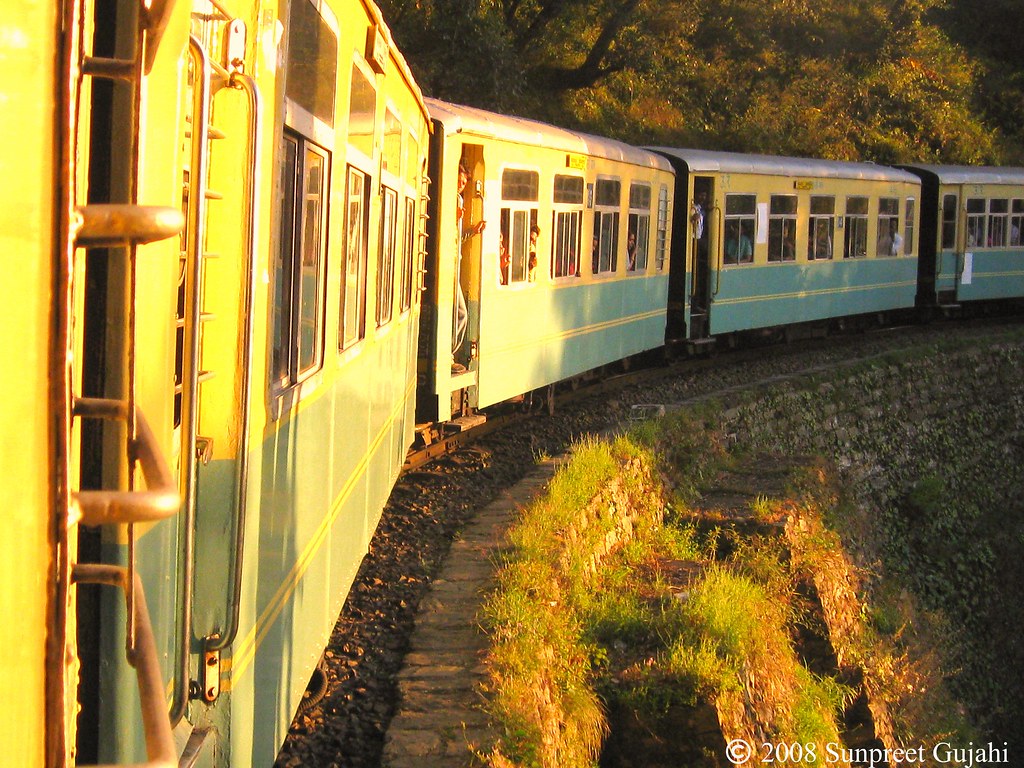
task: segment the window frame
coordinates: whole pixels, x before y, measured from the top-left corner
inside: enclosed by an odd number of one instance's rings
[[[1009,238],[1009,222],[1010,198],[1006,197],[990,198],[988,202],[988,228],[986,246],[993,248],[1006,248]],[[1002,211],[994,210],[1001,204],[1005,207]],[[994,234],[997,230],[1000,235],[998,243]]]
[[[904,201],[903,253],[897,255],[902,255],[909,256],[913,254],[915,249],[916,227],[915,220],[917,213],[917,199],[913,197],[906,197]]]
[[[650,227],[652,192],[652,186],[650,182],[640,181],[631,181],[629,191],[629,208],[627,216],[627,243],[625,265],[628,274],[646,274],[649,257]],[[635,259],[631,269],[629,262],[628,244],[631,233],[636,238]]]
[[[987,199],[983,197],[970,197],[965,200],[966,223],[965,242],[966,248],[985,248],[987,241],[987,216],[988,210]]]
[[[799,206],[799,197],[794,194],[770,194],[769,204],[768,227],[768,250],[767,259],[768,263],[784,263],[796,261],[796,230]],[[786,252],[787,230],[792,232],[791,251],[788,257]],[[790,207],[788,203],[792,203],[791,210],[783,210],[782,201],[786,201],[786,208]]]
[[[810,200],[810,206],[808,218],[808,232],[807,255],[808,261],[830,261],[834,259],[835,247],[836,200],[835,195],[811,195]],[[818,246],[819,234],[823,226],[826,230],[828,246],[826,255],[819,254]],[[816,210],[816,208],[826,208],[829,210]],[[829,205],[820,205],[826,201]]]
[[[949,250],[956,249],[957,245],[959,210],[959,196],[952,193],[944,193],[940,213],[941,217],[940,236],[939,246],[940,250]]]
[[[660,273],[664,272],[668,247],[669,207],[669,191],[667,185],[663,184],[659,187],[658,204],[657,235],[655,251],[655,270]]]
[[[555,174],[553,180],[552,211],[550,275],[553,280],[580,278],[580,257],[582,241],[584,205],[585,197],[585,180],[583,176],[572,174]],[[559,179],[572,181],[573,190],[559,188]]]
[[[338,348],[342,351],[352,348],[366,338],[366,309],[369,226],[370,188],[372,181],[370,174],[351,163],[346,169],[345,184],[345,205],[340,296],[338,336]],[[354,276],[354,285],[350,284],[350,279]],[[353,234],[358,236],[353,242]]]
[[[844,238],[843,259],[858,259],[867,258],[869,210],[870,206],[869,197],[865,195],[848,195],[845,200],[844,221]],[[863,202],[863,211],[854,209],[862,207],[854,204]],[[860,244],[859,253],[853,249]]]
[[[381,328],[389,324],[394,316],[395,272],[398,241],[399,195],[398,191],[382,184],[380,193],[381,209],[377,257],[377,275],[375,316],[376,328]]]
[[[331,152],[298,132],[287,128],[282,132],[282,157],[286,158],[281,167],[279,226],[275,259],[271,272],[271,311],[272,333],[268,368],[272,390],[279,391],[298,386],[323,368],[325,345],[328,234],[327,230],[330,196]],[[314,167],[319,169],[316,189],[310,189]],[[310,203],[314,203],[314,215],[309,218]]]
[[[536,168],[507,167],[502,169],[501,183],[500,232],[505,243],[508,254],[507,274],[499,253],[498,276],[499,289],[520,287],[536,281],[539,255],[535,246],[531,251],[530,235],[532,227],[538,226],[540,187],[540,173]],[[531,270],[530,261],[531,252],[535,257],[535,262]]]
[[[725,194],[725,205],[723,218],[722,251],[722,266],[742,266],[754,263],[754,254],[757,230],[757,195],[749,192],[735,192]],[[737,227],[737,246],[736,253],[731,257],[728,253],[728,233],[730,229],[730,225],[735,223]],[[743,236],[747,236],[750,246],[750,254],[745,258],[740,251],[739,245]]]
[[[1009,217],[1008,247],[1015,248],[1024,247],[1024,199],[1018,198],[1011,198],[1010,212]],[[1016,228],[1016,237],[1014,237],[1014,231]]]
[[[592,275],[602,277],[616,274],[618,264],[617,259],[620,229],[622,182],[619,177],[598,177],[595,181],[595,190],[593,239],[596,246],[591,249]],[[606,193],[602,202],[602,189]]]
[[[900,220],[900,201],[898,197],[885,196],[879,198],[876,219],[876,257],[890,257],[902,255],[898,252],[894,253],[896,236],[902,239],[899,228]],[[897,228],[888,242],[889,252],[883,253],[879,246],[882,242],[883,236],[887,237],[894,222]],[[894,206],[895,210],[891,210]]]

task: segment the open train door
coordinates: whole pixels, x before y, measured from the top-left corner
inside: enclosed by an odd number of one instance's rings
[[[710,330],[710,316],[714,266],[711,254],[718,250],[711,248],[712,215],[714,196],[713,180],[709,177],[695,176],[693,182],[693,196],[689,207],[691,240],[688,244],[689,252],[688,256],[693,266],[690,290],[690,323],[688,337],[690,341],[709,338]]]
[[[484,193],[485,167],[483,146],[476,144],[463,144],[460,165],[468,171],[469,178],[461,198],[463,208],[461,224],[459,230],[461,238],[461,256],[456,277],[458,281],[457,292],[460,288],[465,301],[467,314],[465,331],[454,341],[453,354],[455,362],[470,369],[475,359],[480,333],[481,279],[482,238],[471,234],[478,223],[485,220],[484,211]]]

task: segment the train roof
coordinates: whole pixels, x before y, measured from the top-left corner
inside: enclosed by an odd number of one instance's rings
[[[899,166],[913,173],[928,175],[936,180],[941,184],[1007,184],[1020,185],[1024,184],[1024,168],[1014,167],[1001,167],[913,164],[907,164]]]
[[[672,172],[671,164],[664,158],[653,152],[615,140],[572,131],[531,119],[504,115],[473,107],[452,104],[433,98],[427,98],[426,103],[432,119],[443,124],[448,133],[463,133],[490,138],[498,138],[518,143],[578,153]]]
[[[862,162],[835,161],[818,159],[735,153],[706,150],[660,147],[649,147],[653,150],[682,162],[690,173],[709,172],[799,177],[834,178],[918,183],[918,178],[904,170],[891,167]]]

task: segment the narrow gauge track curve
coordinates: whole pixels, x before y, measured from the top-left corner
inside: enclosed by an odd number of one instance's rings
[[[325,653],[324,664],[330,674],[324,699],[294,720],[275,768],[317,765],[334,768],[378,768],[386,731],[395,707],[396,681],[414,624],[417,607],[443,562],[452,539],[472,516],[503,490],[512,486],[526,473],[538,455],[562,453],[578,436],[602,432],[627,419],[633,404],[681,402],[764,383],[811,370],[841,366],[896,350],[923,346],[952,337],[963,338],[1019,326],[1019,317],[952,323],[889,327],[873,332],[803,340],[797,343],[735,350],[706,359],[682,360],[668,366],[614,376],[597,387],[576,392],[559,403],[554,415],[540,414],[507,422],[501,429],[476,438],[473,444],[407,472],[396,485]]]

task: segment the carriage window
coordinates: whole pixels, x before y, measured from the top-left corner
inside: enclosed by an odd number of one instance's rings
[[[417,221],[415,213],[415,200],[410,197],[405,200],[404,233],[401,270],[400,275],[401,282],[399,294],[400,300],[400,312],[404,312],[411,308],[412,302],[414,274],[416,267]]]
[[[967,247],[982,247],[986,242],[986,215],[986,200],[978,198],[970,198],[966,200],[967,220]]]
[[[942,216],[941,247],[945,249],[950,249],[955,248],[956,244],[957,212],[958,207],[956,195],[943,195]]]
[[[579,258],[582,230],[582,209],[584,197],[584,180],[580,177],[556,174],[554,181],[553,200],[555,208],[552,218],[552,251],[551,274],[552,278],[579,276]]]
[[[897,255],[901,252],[903,239],[898,230],[899,220],[899,202],[897,198],[879,198],[879,210],[877,222],[877,232],[876,255],[880,257]]]
[[[367,226],[369,191],[369,177],[351,166],[348,171],[346,196],[345,237],[343,248],[345,262],[344,266],[339,337],[339,347],[346,348],[365,337],[367,244]]]
[[[301,0],[290,4],[286,93],[286,97],[329,126],[333,127],[334,119],[335,94],[337,89],[337,70],[338,48],[336,34],[330,27],[315,6],[307,0]]]
[[[912,255],[914,250],[915,226],[916,200],[913,198],[907,198],[904,217],[904,246],[903,251],[904,255]]]
[[[833,256],[833,248],[835,224],[835,198],[831,196],[812,196],[810,200],[810,211],[808,231],[808,260],[830,260]]]
[[[389,109],[385,115],[383,148],[382,157],[382,170],[399,177],[402,153],[402,126],[398,119]]]
[[[398,196],[394,190],[384,187],[382,199],[381,228],[377,267],[376,323],[379,328],[392,320],[393,312],[395,258],[397,250],[397,236]]]
[[[1012,206],[1010,218],[1009,239],[1009,246],[1016,247],[1024,246],[1024,200],[1018,199],[1012,200]]]
[[[353,64],[351,78],[350,104],[348,124],[349,136],[348,140],[351,145],[368,157],[373,157],[374,130],[376,111],[376,92],[373,86],[359,68]]]
[[[794,261],[796,257],[795,245],[797,200],[795,196],[772,195],[770,200],[769,221],[769,241],[768,262]]]
[[[868,197],[847,197],[846,204],[844,248],[844,258],[863,258],[867,255],[868,229]]]
[[[298,382],[323,363],[323,312],[326,274],[324,224],[328,159],[325,151],[300,137],[285,132],[283,137],[280,209],[281,213],[281,230],[273,271],[273,341],[271,370],[275,383],[280,386],[289,386]]]
[[[988,246],[993,247],[1005,247],[1007,243],[1007,231],[1009,204],[1008,199],[991,199],[989,203],[988,234]]]
[[[419,179],[418,142],[412,134],[407,134],[406,138],[405,167],[406,183],[416,191],[419,186]]]
[[[668,217],[668,191],[667,187],[663,185],[659,191],[658,210],[657,234],[655,269],[660,272],[664,270],[667,247]]]
[[[756,196],[747,194],[727,194],[725,213],[725,237],[723,247],[723,264],[735,265],[753,262],[753,247],[756,224]]]
[[[626,267],[628,271],[646,271],[648,256],[650,222],[651,188],[645,184],[631,184],[630,188],[629,205],[630,210],[627,221]]]
[[[539,197],[539,175],[536,171],[506,170],[502,176],[502,200],[537,201]]]
[[[615,272],[617,267],[617,251],[620,213],[621,183],[617,180],[599,179],[596,184],[596,207],[594,215],[594,226],[592,250],[592,267],[595,274]]]
[[[539,172],[508,169],[502,173],[502,199],[510,204],[501,208],[499,255],[499,281],[501,285],[514,285],[536,280],[538,225]]]

